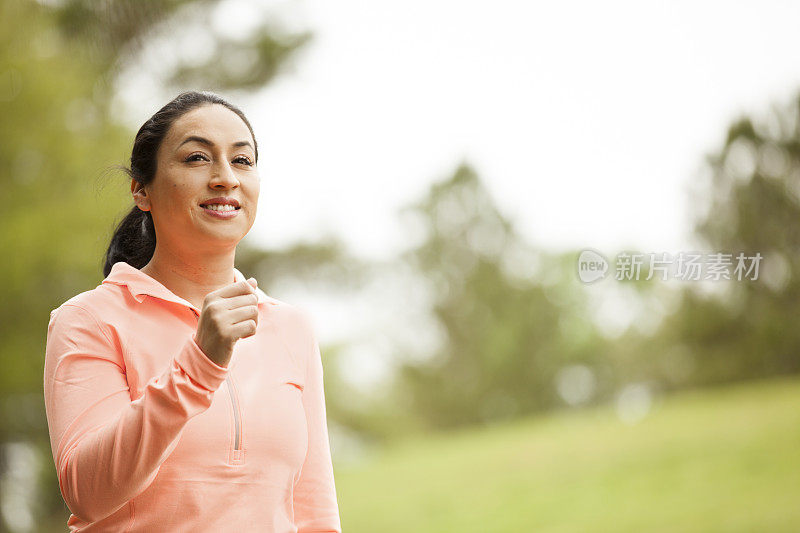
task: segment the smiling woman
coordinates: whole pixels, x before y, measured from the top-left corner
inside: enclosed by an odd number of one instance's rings
[[[134,208],[118,226],[106,254],[103,283],[73,297],[51,312],[45,356],[44,396],[52,450],[62,496],[71,512],[68,522],[71,531],[269,531],[274,532],[341,531],[327,427],[321,354],[309,317],[299,308],[271,297],[233,266],[237,246],[255,222],[260,187],[257,144],[250,124],[240,110],[213,93],[189,92],[180,95],[151,117],[136,134],[129,171]]]
[[[158,274],[164,252],[179,249],[182,257],[208,256],[209,252],[217,257],[226,258],[220,247],[229,253],[249,230],[255,220],[260,183],[256,165],[258,158],[257,146],[251,126],[240,110],[216,96],[202,93],[191,93],[178,98],[172,107],[168,106],[144,124],[138,133],[131,158],[131,189],[136,205],[119,227],[109,249],[104,270],[107,276],[115,262],[122,260],[150,275]],[[233,213],[207,204],[225,204],[239,207]],[[147,257],[149,246],[141,247],[140,238],[153,246],[152,257]],[[131,229],[138,231],[136,220],[144,223],[140,235],[131,234]],[[219,224],[220,219],[231,223]],[[162,142],[154,146],[156,138]]]

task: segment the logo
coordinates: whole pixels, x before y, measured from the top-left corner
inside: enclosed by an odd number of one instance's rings
[[[681,252],[676,255],[665,253],[634,253],[622,252],[616,255],[614,269],[614,278],[619,281],[649,281],[658,274],[662,282],[672,279],[686,281],[758,280],[760,262],[764,258],[759,251],[753,255],[746,255],[743,251],[736,254],[719,252],[709,253]],[[610,263],[603,255],[593,249],[585,249],[579,253],[577,264],[577,273],[581,282],[588,284],[605,278],[609,270]]]
[[[609,263],[605,257],[596,251],[587,249],[582,251],[579,256],[577,266],[579,279],[584,283],[592,283],[604,278],[609,268]]]

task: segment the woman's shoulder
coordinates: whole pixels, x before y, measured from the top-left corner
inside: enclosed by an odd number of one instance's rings
[[[294,331],[307,333],[309,329],[313,328],[311,312],[302,305],[291,303],[268,296],[266,297],[268,303],[267,310],[268,316],[274,323],[285,331]]]
[[[126,309],[125,295],[119,291],[119,287],[107,284],[100,284],[96,287],[77,294],[67,299],[57,307],[51,310],[50,315],[51,321],[57,316],[66,316],[89,315],[96,321],[100,323],[109,321]]]
[[[284,301],[270,298],[276,305],[268,305],[268,312],[267,319],[271,321],[294,353],[306,354],[313,345],[316,338],[314,333],[315,327],[313,316],[309,309],[299,304],[288,303]]]

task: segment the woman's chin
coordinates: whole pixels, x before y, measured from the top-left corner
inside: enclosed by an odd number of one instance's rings
[[[199,239],[204,244],[212,243],[216,246],[235,247],[244,237],[247,233],[242,231],[242,228],[204,228]]]

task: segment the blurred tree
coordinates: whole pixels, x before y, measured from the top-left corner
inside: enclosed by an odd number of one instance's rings
[[[254,245],[244,246],[237,252],[236,261],[242,271],[251,273],[267,283],[261,288],[270,293],[269,286],[278,280],[292,280],[307,283],[317,283],[326,287],[334,286],[340,290],[351,290],[359,285],[371,269],[369,264],[352,256],[343,242],[334,237],[329,237],[313,243],[303,242],[292,244],[283,249],[261,249]]]
[[[119,127],[101,117],[91,97],[95,69],[71,56],[45,9],[32,3],[11,1],[0,4],[0,72],[4,84],[0,107],[0,179],[6,192],[5,213],[0,219],[0,246],[8,252],[8,259],[0,263],[0,275],[4,279],[0,312],[0,366],[0,412],[1,476],[7,471],[7,443],[18,441],[34,444],[42,461],[52,461],[41,392],[44,339],[50,310],[74,294],[85,289],[97,277],[101,239],[107,237],[107,222],[122,205],[121,201],[98,202],[92,182],[101,164],[116,156],[122,162],[125,140]],[[53,467],[41,469],[43,490],[30,513],[44,516],[57,512],[61,520],[63,507]],[[7,525],[17,530],[34,519],[24,513]]]
[[[434,296],[434,315],[445,335],[441,346],[431,359],[420,363],[405,363],[401,370],[409,401],[417,414],[433,429],[478,423],[529,413],[559,404],[553,377],[566,364],[585,363],[593,366],[602,350],[602,340],[585,311],[585,303],[575,278],[573,256],[548,257],[529,248],[522,242],[509,221],[503,216],[471,167],[466,162],[457,168],[450,179],[434,185],[424,199],[405,210],[424,227],[424,240],[403,256],[429,284]]]
[[[54,10],[55,22],[64,38],[77,45],[84,56],[104,76],[100,79],[111,79],[127,68],[141,63],[143,52],[153,45],[158,48],[158,62],[168,64],[162,73],[153,63],[149,76],[160,76],[160,81],[166,89],[206,87],[219,92],[246,92],[261,89],[283,70],[293,57],[312,37],[308,32],[293,33],[284,31],[264,14],[259,20],[252,20],[258,4],[226,5],[222,0],[162,0],[143,2],[136,0],[116,0],[99,2],[94,0],[65,0]],[[222,28],[214,22],[222,15],[229,16],[231,7],[249,8],[238,15],[247,19],[247,25],[240,20],[234,28]]]
[[[731,253],[734,259],[740,252],[750,257],[759,252],[762,257],[757,280],[714,281],[715,291],[689,281],[681,290],[679,304],[664,320],[656,333],[651,335],[631,334],[624,342],[648,357],[631,357],[619,365],[629,373],[655,380],[666,388],[706,385],[800,372],[800,330],[792,323],[800,293],[800,138],[800,99],[799,95],[786,106],[774,106],[762,118],[744,117],[734,122],[728,129],[724,144],[718,152],[707,157],[704,177],[697,184],[695,194],[697,219],[694,227],[707,252]]]
[[[730,126],[725,143],[720,152],[708,158],[710,182],[707,187],[710,203],[702,213],[695,229],[712,250],[763,256],[758,281],[732,281],[722,301],[708,299],[690,292],[685,293],[685,302],[672,323],[678,335],[698,357],[695,382],[706,383],[763,377],[800,371],[800,330],[793,325],[792,318],[800,296],[800,136],[800,94],[789,105],[772,107],[768,115],[757,118],[743,118]]]

